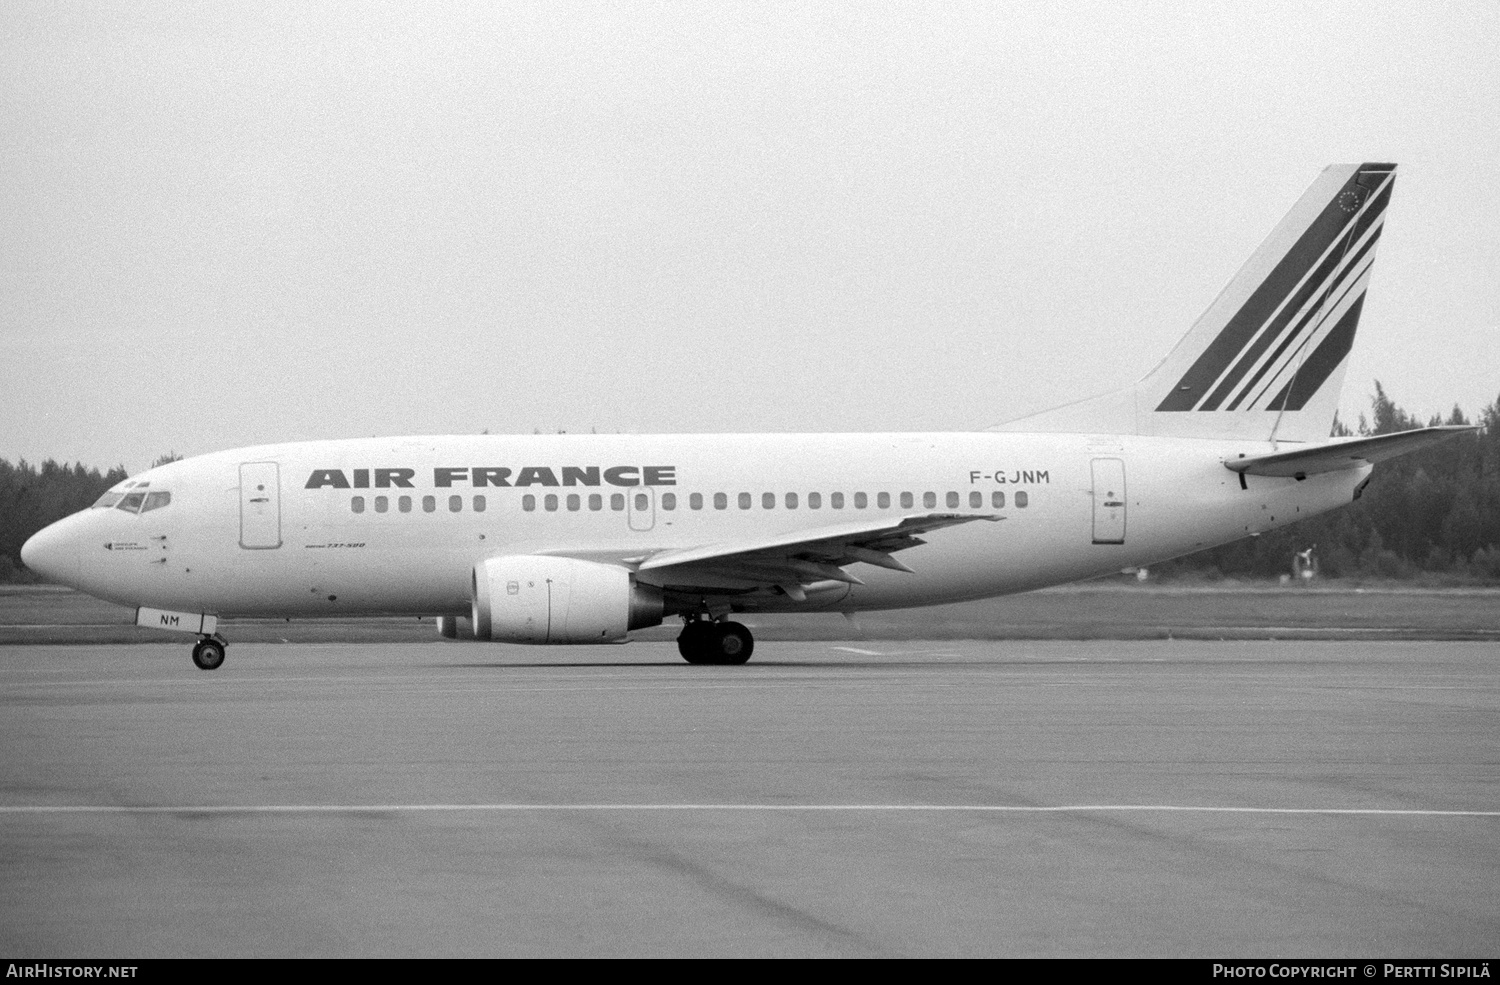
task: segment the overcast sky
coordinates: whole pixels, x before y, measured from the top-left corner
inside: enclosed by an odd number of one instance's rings
[[[1402,164],[1343,398],[1348,417],[1366,407],[1376,378],[1400,404],[1425,416],[1458,405],[1473,415],[1500,391],[1500,4],[1402,2],[1177,4],[558,4],[16,2],[0,10],[0,457],[145,468],[153,458],[279,440],[388,434],[557,431],[968,430],[1132,382],[1158,362],[1326,163],[1389,160]]]

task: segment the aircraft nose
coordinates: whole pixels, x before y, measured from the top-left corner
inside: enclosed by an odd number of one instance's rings
[[[71,535],[66,520],[52,524],[33,535],[22,545],[21,558],[26,567],[50,582],[69,585],[77,579],[80,552],[76,538]]]

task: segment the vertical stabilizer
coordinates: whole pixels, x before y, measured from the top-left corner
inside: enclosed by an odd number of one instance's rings
[[[1330,165],[1318,178],[1166,358],[1133,388],[1006,423],[999,430],[1100,432],[1189,437],[1227,437],[1260,440],[1314,441],[1329,437],[1394,178],[1395,164]]]

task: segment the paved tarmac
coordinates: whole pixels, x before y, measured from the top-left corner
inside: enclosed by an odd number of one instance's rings
[[[1497,957],[1500,940],[1500,650],[1493,642],[964,642],[766,642],[745,668],[688,667],[669,644],[546,649],[442,643],[233,645],[222,671],[197,672],[183,645],[0,646],[0,952],[17,957],[499,955]]]

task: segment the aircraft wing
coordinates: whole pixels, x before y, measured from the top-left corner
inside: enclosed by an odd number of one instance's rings
[[[805,597],[802,586],[828,581],[862,585],[860,578],[842,569],[858,561],[898,571],[913,570],[893,556],[894,552],[922,544],[919,534],[976,520],[999,521],[1002,516],[935,513],[829,526],[758,539],[670,550],[650,556],[637,565],[637,572],[650,572],[651,580],[670,586],[712,587],[741,590],[777,586],[799,602]]]
[[[1348,438],[1270,454],[1227,460],[1223,463],[1229,469],[1238,473],[1261,476],[1302,478],[1308,475],[1341,470],[1380,462],[1458,435],[1479,430],[1476,426],[1456,425],[1431,427],[1371,437]]]

